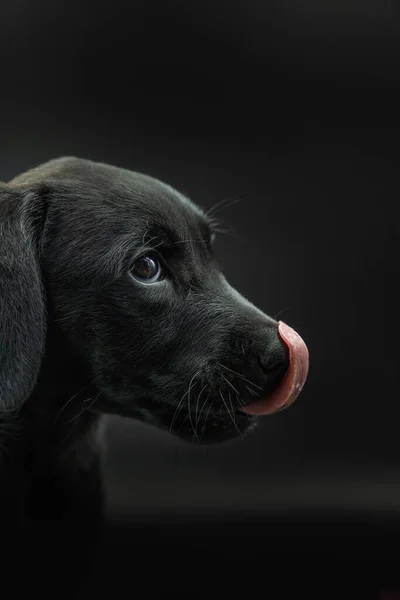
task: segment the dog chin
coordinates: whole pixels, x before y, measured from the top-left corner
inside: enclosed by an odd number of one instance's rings
[[[134,401],[128,393],[110,394],[103,387],[102,392],[95,405],[91,407],[91,411],[100,414],[112,414],[139,421],[167,432],[187,442],[198,444],[217,444],[240,438],[254,430],[259,417],[247,415],[239,410],[224,411],[220,409],[217,411],[203,410],[200,408],[189,411],[185,406],[179,409],[174,405],[170,405],[150,397],[137,396]]]
[[[247,415],[239,411],[229,414],[225,412],[201,415],[199,416],[194,412],[182,410],[176,415],[176,407],[159,406],[155,403],[150,407],[148,399],[145,406],[128,407],[125,403],[108,402],[92,407],[91,412],[98,414],[112,414],[139,421],[162,430],[180,439],[193,444],[204,445],[218,444],[241,438],[254,430],[258,421],[258,417]]]
[[[195,412],[181,411],[177,416],[175,407],[168,410],[164,408],[161,410],[137,409],[134,418],[143,422],[149,425],[154,426],[188,443],[203,445],[219,444],[240,438],[253,431],[256,426],[258,419],[257,417],[250,417],[238,411],[233,414],[222,413],[205,415],[199,418]]]

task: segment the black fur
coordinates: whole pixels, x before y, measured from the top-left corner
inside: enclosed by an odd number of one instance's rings
[[[264,314],[231,287],[222,274],[211,250],[211,224],[207,214],[177,191],[155,179],[115,167],[74,158],[62,158],[33,169],[0,188],[0,454],[3,497],[18,518],[77,520],[101,513],[101,485],[100,468],[102,415],[112,413],[139,419],[196,443],[213,443],[239,437],[254,427],[255,419],[240,412],[240,407],[276,388],[288,366],[287,352],[278,335],[277,322]],[[141,283],[132,276],[132,267],[137,257],[150,254],[158,258],[163,268],[163,279],[152,284]]]

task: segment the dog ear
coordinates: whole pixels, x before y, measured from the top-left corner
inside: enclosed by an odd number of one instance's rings
[[[47,202],[38,193],[18,190],[0,183],[0,414],[18,409],[32,392],[37,379],[45,346],[46,326],[45,304],[40,265],[41,244],[47,210]]]

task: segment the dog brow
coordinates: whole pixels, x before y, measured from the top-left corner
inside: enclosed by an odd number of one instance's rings
[[[167,224],[158,225],[147,229],[144,235],[144,239],[148,242],[150,238],[159,240],[171,247],[177,244],[185,243],[185,241],[208,242],[210,238],[211,231],[207,223],[203,223],[201,220],[196,223],[200,235],[194,236],[194,232],[190,232],[189,228],[185,228],[185,231],[180,231],[177,229],[171,227]]]

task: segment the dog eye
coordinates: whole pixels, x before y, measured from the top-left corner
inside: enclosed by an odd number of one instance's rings
[[[162,273],[162,269],[160,263],[157,258],[149,254],[150,255],[144,255],[137,259],[130,270],[130,272],[134,278],[142,283],[150,284],[156,282],[161,279]]]

